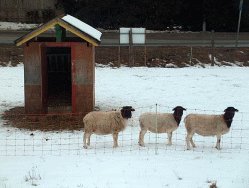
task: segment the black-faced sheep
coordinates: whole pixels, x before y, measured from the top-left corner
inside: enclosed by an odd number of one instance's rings
[[[183,114],[183,110],[187,110],[186,109],[180,106],[178,106],[173,109],[174,113],[173,114],[171,113],[145,113],[139,116],[140,127],[141,129],[139,136],[139,144],[140,146],[144,146],[144,136],[148,130],[154,133],[168,133],[168,145],[172,145],[172,132],[177,129],[179,125]]]
[[[83,140],[84,144],[84,148],[88,148],[86,147],[90,145],[90,137],[92,133],[94,133],[99,135],[103,135],[112,134],[113,136],[114,144],[113,148],[118,147],[118,142],[117,144],[118,138],[118,133],[124,130],[126,126],[127,120],[132,117],[132,111],[136,110],[130,106],[126,106],[121,109],[121,111],[111,111],[107,112],[101,111],[94,111],[87,114],[83,119],[84,127],[85,131]]]
[[[189,151],[190,147],[189,141],[192,145],[192,147],[196,147],[192,139],[193,135],[196,133],[203,136],[217,136],[217,141],[216,148],[220,151],[220,147],[221,135],[228,133],[230,129],[233,118],[235,114],[235,112],[239,111],[233,107],[229,107],[224,110],[225,113],[220,115],[216,115],[196,114],[190,114],[185,117],[185,126],[187,130],[187,136],[186,138],[187,148]]]

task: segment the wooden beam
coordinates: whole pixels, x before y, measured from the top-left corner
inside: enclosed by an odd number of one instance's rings
[[[80,30],[76,27],[66,22],[59,17],[56,18],[48,22],[35,30],[20,38],[14,41],[17,47],[37,36],[46,31],[52,27],[58,24],[62,27],[73,33],[77,36],[90,43],[94,45],[94,46],[98,46],[100,43],[100,41],[99,41],[90,35]]]
[[[43,25],[39,28],[35,30],[20,38],[15,41],[16,46],[19,46],[35,37],[46,31],[57,24],[58,20],[57,22],[57,19],[53,19],[55,20],[52,20],[46,24]]]
[[[73,33],[79,37],[94,45],[94,46],[98,46],[100,44],[97,42],[98,41],[94,39],[90,36],[84,33],[72,26],[71,26],[63,21],[61,20],[59,20],[58,23],[60,25],[69,31]]]

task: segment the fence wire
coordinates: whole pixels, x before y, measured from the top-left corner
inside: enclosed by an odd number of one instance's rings
[[[249,66],[248,60],[249,54],[249,49],[244,47],[234,48],[236,47],[216,47],[214,48],[210,47],[192,46],[194,47],[186,46],[168,46],[163,44],[159,46],[143,45],[145,46],[100,46],[96,47],[95,59],[97,63],[116,67],[125,66],[136,67],[140,66],[155,67],[164,67],[168,68],[179,67],[193,66],[194,65],[205,66],[205,64],[211,64],[212,60],[211,56],[213,56],[215,60],[214,64],[216,64],[219,66],[230,66],[235,63],[238,66]]]
[[[86,149],[83,148],[83,138],[84,130],[82,120],[83,116],[72,114],[60,114],[38,115],[12,114],[2,114],[3,119],[0,119],[0,127],[1,131],[0,138],[0,156],[29,156],[52,155],[58,156],[71,155],[79,155],[102,154],[119,153],[148,155],[178,153],[180,154],[185,152],[194,153],[249,153],[249,142],[248,113],[242,112],[237,112],[233,120],[229,133],[223,135],[221,139],[221,150],[215,149],[216,141],[216,137],[205,137],[195,134],[193,139],[197,147],[190,150],[186,150],[186,137],[187,133],[184,124],[184,119],[189,113],[210,114],[223,114],[222,111],[205,110],[195,109],[187,109],[184,113],[182,120],[177,130],[173,132],[172,141],[172,145],[167,145],[168,139],[167,133],[162,133],[158,134],[147,131],[144,138],[145,147],[138,145],[140,128],[138,119],[140,114],[147,112],[171,113],[174,107],[170,107],[159,105],[151,105],[153,106],[139,107],[137,108],[124,131],[119,133],[118,142],[119,148],[113,148],[113,139],[112,135],[100,135],[92,134],[91,139],[91,145]]]

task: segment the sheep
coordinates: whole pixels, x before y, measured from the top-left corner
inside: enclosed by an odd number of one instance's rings
[[[99,111],[94,111],[87,114],[83,119],[84,127],[85,131],[83,139],[84,144],[84,148],[87,149],[87,146],[90,146],[90,137],[92,133],[98,134],[99,135],[103,135],[112,134],[113,136],[114,144],[114,148],[118,147],[118,142],[117,144],[118,137],[118,133],[124,130],[126,126],[127,120],[132,117],[132,115],[131,111],[135,111],[135,109],[130,106],[126,106],[121,109],[121,111],[111,111],[107,112]]]
[[[139,116],[140,127],[141,129],[139,136],[139,144],[140,146],[144,146],[144,136],[148,130],[154,133],[167,133],[168,135],[168,145],[172,145],[172,132],[177,129],[180,123],[182,115],[183,115],[183,110],[187,110],[186,109],[180,106],[178,106],[173,109],[174,113],[173,114],[171,113],[145,113]],[[156,124],[157,121],[157,126]]]
[[[203,136],[215,136],[215,134],[217,138],[217,142],[215,148],[219,150],[220,150],[220,147],[221,135],[228,133],[236,111],[237,112],[239,111],[233,107],[229,107],[224,110],[225,113],[220,115],[216,115],[196,114],[190,114],[185,117],[185,125],[187,132],[186,140],[187,146],[187,150],[190,150],[190,146],[189,141],[194,149],[196,147],[192,139],[193,135],[196,133]]]

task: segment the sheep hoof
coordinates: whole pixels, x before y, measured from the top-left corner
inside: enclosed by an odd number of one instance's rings
[[[85,150],[86,149],[89,148],[87,146],[83,146]]]
[[[166,145],[170,146],[173,144],[171,143],[169,143]]]
[[[145,145],[139,142],[138,143],[139,145],[143,147],[145,146]]]

